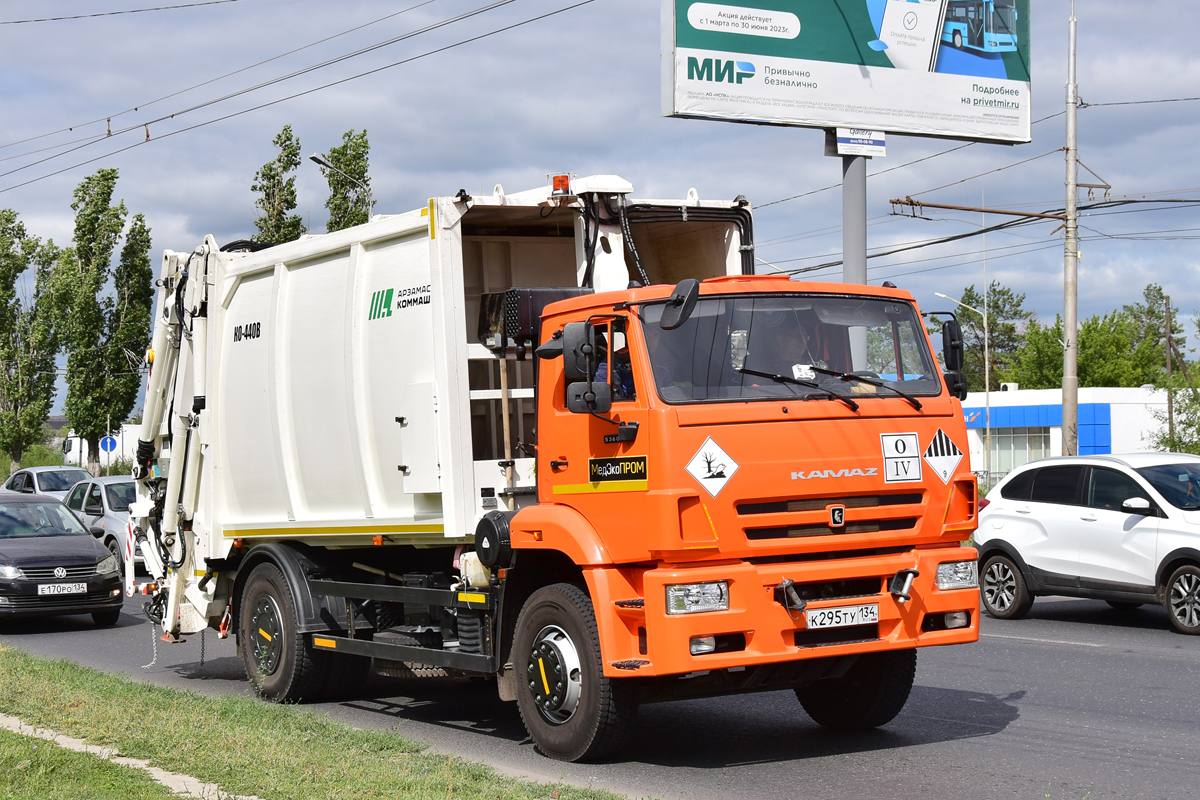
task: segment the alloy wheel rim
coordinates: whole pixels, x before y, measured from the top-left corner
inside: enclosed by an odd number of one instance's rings
[[[1179,576],[1171,585],[1170,600],[1171,612],[1183,627],[1193,628],[1200,626],[1200,577],[1190,573],[1186,573]]]
[[[1001,562],[994,562],[987,567],[984,577],[984,596],[990,608],[1002,613],[1012,607],[1016,599],[1016,579],[1012,570],[1005,564]]]
[[[543,628],[535,637],[528,657],[527,670],[528,686],[540,714],[546,721],[554,725],[562,725],[569,721],[577,711],[582,691],[582,676],[581,661],[578,650],[568,634],[559,626],[551,625]]]
[[[263,676],[272,675],[278,668],[281,660],[283,637],[283,628],[279,608],[274,598],[267,594],[262,594],[255,603],[250,622],[250,637],[252,653],[255,663]]]

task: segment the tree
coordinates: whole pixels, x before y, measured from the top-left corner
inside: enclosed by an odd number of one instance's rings
[[[51,241],[45,244],[29,236],[13,211],[0,209],[0,445],[10,458],[10,473],[20,467],[27,448],[43,442],[45,422],[55,395],[55,359],[59,348],[53,322],[54,310],[50,305],[49,281],[51,269],[57,250]],[[20,280],[31,265],[35,265],[35,280],[32,295],[21,289]]]
[[[324,205],[330,212],[327,231],[332,232],[368,222],[374,203],[370,196],[369,159],[369,145],[366,129],[356,134],[352,129],[343,134],[343,144],[331,148],[325,156],[334,169],[320,168],[329,186],[329,196]]]
[[[1200,454],[1200,392],[1181,375],[1175,372],[1169,380],[1163,380],[1162,387],[1172,392],[1173,410],[1173,426],[1169,425],[1167,410],[1151,409],[1150,413],[1159,424],[1159,428],[1148,433],[1145,438],[1146,444],[1155,450],[1165,452]],[[1170,434],[1173,427],[1174,437]]]
[[[51,275],[61,341],[68,353],[65,413],[75,434],[89,443],[89,469],[98,475],[100,439],[115,425],[122,423],[133,408],[140,382],[139,366],[150,337],[153,278],[149,257],[150,233],[141,214],[133,217],[116,270],[111,267],[112,256],[121,237],[127,213],[124,203],[111,204],[118,171],[105,168],[84,180],[76,190],[72,208],[77,214],[73,247],[61,253]],[[111,277],[112,295],[101,296]]]
[[[264,165],[255,175],[252,190],[260,195],[255,204],[261,213],[255,222],[259,232],[252,237],[255,241],[275,244],[294,241],[306,232],[302,219],[299,215],[289,215],[296,207],[295,176],[291,175],[301,164],[301,145],[299,139],[293,135],[291,125],[285,125],[273,141],[277,151],[275,158]]]
[[[1001,377],[1015,365],[1025,329],[1033,315],[1022,307],[1026,297],[993,281],[988,292],[987,304],[988,318],[988,348],[991,358],[990,381],[992,391],[998,390]],[[985,366],[983,316],[974,310],[960,307],[958,312],[963,334],[965,354],[964,372],[970,391],[983,391]],[[983,310],[984,298],[973,285],[964,289],[960,300],[963,305]]]
[[[1144,303],[1140,302],[1126,305],[1122,309],[1136,324],[1139,332],[1136,338],[1137,346],[1154,348],[1158,363],[1165,369],[1165,294],[1161,286],[1155,283],[1149,283],[1143,290]],[[1172,330],[1176,346],[1182,354],[1186,345],[1184,326],[1177,313],[1173,313]]]
[[[1001,375],[1004,381],[1017,383],[1023,389],[1039,389],[1060,388],[1062,384],[1063,365],[1062,324],[1061,317],[1057,317],[1053,326],[1045,326],[1032,319],[1027,325],[1021,345],[1015,354],[1012,365]]]

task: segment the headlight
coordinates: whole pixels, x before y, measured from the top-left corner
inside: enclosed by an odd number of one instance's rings
[[[96,569],[97,574],[110,574],[118,571],[118,564],[116,558],[110,555],[97,564]]]
[[[667,585],[666,592],[667,614],[672,615],[729,610],[729,594],[727,581],[680,585]]]
[[[948,590],[972,588],[978,587],[978,574],[977,561],[968,561],[944,563],[938,565],[937,572],[937,587],[941,590]]]
[[[9,579],[22,579],[26,577],[20,568],[8,565],[0,565],[0,578]]]

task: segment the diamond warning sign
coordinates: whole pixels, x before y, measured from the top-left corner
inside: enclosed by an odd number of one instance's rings
[[[924,453],[924,459],[943,482],[948,484],[949,480],[963,457],[963,453],[943,430],[939,429]]]
[[[724,486],[737,470],[739,466],[725,451],[709,437],[685,468],[713,497],[717,496]]]

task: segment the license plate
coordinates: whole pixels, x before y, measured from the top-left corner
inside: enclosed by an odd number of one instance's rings
[[[87,588],[86,583],[60,583],[58,584],[42,584],[38,585],[38,594],[43,596],[48,595],[57,595],[76,594],[87,593]]]
[[[878,604],[868,604],[864,605],[806,610],[806,621],[808,629],[833,628],[870,624],[879,622]]]

